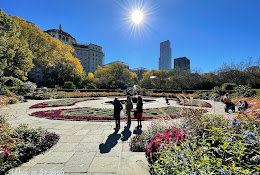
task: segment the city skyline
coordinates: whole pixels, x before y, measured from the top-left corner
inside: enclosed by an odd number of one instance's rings
[[[160,43],[160,49],[159,66],[159,70],[168,70],[172,69],[172,53],[171,44],[169,40],[165,41]]]
[[[260,45],[260,36],[259,32],[260,26],[258,9],[260,2],[255,0],[249,2],[230,0],[231,1],[214,0],[209,2],[204,0],[195,1],[177,1],[163,0],[159,2],[152,0],[146,3],[148,7],[148,15],[143,18],[147,23],[147,30],[143,34],[139,33],[132,35],[126,26],[131,25],[124,22],[124,17],[128,15],[128,11],[124,8],[129,1],[122,2],[117,0],[111,1],[100,0],[88,2],[82,1],[75,3],[68,1],[57,1],[53,2],[49,1],[34,3],[29,1],[23,2],[12,0],[2,0],[1,7],[5,13],[14,16],[18,16],[39,26],[43,31],[54,28],[62,24],[63,30],[69,33],[77,39],[78,43],[93,43],[102,46],[105,55],[105,64],[119,60],[123,62],[127,62],[131,68],[142,67],[149,69],[158,69],[158,59],[160,53],[158,43],[167,40],[171,40],[173,52],[172,59],[185,56],[191,59],[191,70],[197,68],[201,68],[203,72],[213,71],[220,67],[223,62],[229,62],[232,60],[238,63],[252,56],[254,60],[259,59],[260,52],[257,46]]]

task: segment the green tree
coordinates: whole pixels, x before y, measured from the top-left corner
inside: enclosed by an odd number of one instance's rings
[[[123,64],[119,63],[114,63],[111,65],[107,66],[103,68],[99,66],[97,71],[94,73],[94,77],[98,80],[96,80],[98,85],[99,84],[101,87],[108,88],[126,88],[129,86],[133,86],[136,82],[137,84],[137,76],[135,73],[131,72],[126,68],[125,68]]]
[[[19,24],[22,28],[21,37],[23,39],[28,43],[29,47],[32,52],[34,56],[34,63],[36,68],[40,68],[44,75],[45,82],[49,82],[49,84],[57,83],[63,85],[67,81],[71,81],[75,84],[78,85],[83,81],[85,74],[82,66],[79,60],[71,55],[74,50],[72,46],[65,44],[44,32],[38,27],[34,24],[26,21],[18,17],[13,17]]]
[[[27,78],[27,74],[31,69],[33,67],[33,63],[32,62],[33,56],[26,41],[20,38],[21,32],[21,30],[18,24],[9,16],[0,9],[0,46],[1,44],[0,51],[0,70],[2,70],[5,75],[9,75],[18,78],[22,80],[26,80]]]

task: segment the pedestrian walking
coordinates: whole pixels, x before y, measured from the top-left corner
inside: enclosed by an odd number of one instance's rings
[[[116,128],[115,128],[116,130],[120,129],[120,113],[123,108],[122,104],[121,103],[118,99],[117,96],[113,102],[114,108],[114,116],[116,124]]]
[[[230,102],[229,95],[228,93],[226,94],[225,94],[223,98],[223,102],[224,102],[226,106],[225,107],[225,112],[228,113],[229,106]]]
[[[133,104],[130,96],[127,96],[127,100],[125,104],[126,113],[128,118],[127,124],[130,125],[131,123],[131,111],[133,108]]]
[[[143,110],[143,101],[141,96],[138,96],[137,103],[137,108],[136,106],[137,112],[136,110],[137,114],[136,116],[138,123],[137,129],[142,128],[141,122]]]

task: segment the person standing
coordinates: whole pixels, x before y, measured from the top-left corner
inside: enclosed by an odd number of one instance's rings
[[[115,128],[116,130],[120,129],[120,113],[123,108],[122,104],[121,103],[118,99],[117,96],[113,102],[114,108],[114,116],[116,124],[116,128]]]
[[[230,100],[228,96],[229,94],[228,93],[224,95],[226,96],[223,97],[223,102],[224,102],[226,106],[225,107],[225,112],[228,113],[229,106]]]
[[[137,108],[136,106],[137,112],[137,116],[136,116],[138,123],[137,129],[138,128],[142,128],[141,122],[143,110],[143,101],[141,96],[138,96],[137,103]]]
[[[127,124],[130,125],[131,123],[131,111],[133,108],[133,104],[130,96],[127,96],[127,100],[125,104],[126,113],[128,117],[128,121]]]

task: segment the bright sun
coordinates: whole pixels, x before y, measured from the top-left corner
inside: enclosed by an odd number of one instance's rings
[[[133,12],[132,13],[131,17],[133,22],[136,24],[140,24],[143,20],[144,16],[143,14],[140,10],[136,10]]]

